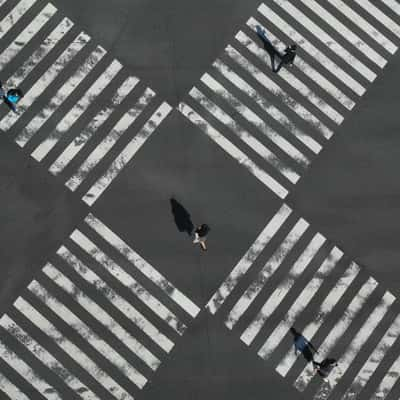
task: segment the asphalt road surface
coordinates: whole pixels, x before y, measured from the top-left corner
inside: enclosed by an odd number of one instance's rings
[[[261,399],[398,399],[400,394],[399,238],[400,224],[398,73],[400,66],[400,3],[394,0],[281,0],[155,1],[54,0],[51,4],[41,0],[0,0],[0,78],[5,89],[20,86],[25,94],[13,114],[4,103],[0,111],[0,226],[3,278],[0,284],[0,398],[16,400],[37,399]],[[292,325],[318,349],[315,360],[333,357],[340,363],[324,381],[301,354],[294,354]],[[294,66],[271,72],[271,44],[281,53],[290,42],[299,46]],[[192,242],[194,228],[204,222],[211,227],[205,252]],[[271,42],[264,44],[256,32],[259,25]]]

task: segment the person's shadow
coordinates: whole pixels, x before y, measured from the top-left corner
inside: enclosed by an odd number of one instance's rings
[[[194,228],[194,226],[191,220],[190,214],[188,212],[177,200],[172,197],[170,200],[171,206],[171,211],[173,215],[175,223],[177,227],[180,232],[186,232],[190,236]]]

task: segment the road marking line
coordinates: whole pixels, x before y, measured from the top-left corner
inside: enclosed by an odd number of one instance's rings
[[[209,301],[206,306],[211,314],[215,314],[237,285],[240,280],[246,273],[266,246],[285,222],[292,212],[292,210],[285,203],[281,207],[268,223],[245,254],[237,264]]]
[[[267,320],[279,306],[290,290],[295,284],[297,280],[308,266],[327,239],[318,233],[313,238],[303,252],[292,266],[287,276],[277,287],[264,304],[259,312],[252,322],[248,326],[241,335],[240,339],[249,346],[265,324]]]
[[[106,241],[120,253],[126,257],[131,263],[136,268],[142,273],[164,292],[168,296],[190,315],[195,318],[201,309],[196,305],[186,296],[173,285],[151,265],[137,253],[125,242],[98,219],[93,214],[89,213],[85,219],[85,222]]]
[[[381,0],[384,4],[397,14],[400,16],[400,4],[395,0]]]
[[[1,373],[0,374],[0,390],[7,394],[11,399],[26,400],[31,400],[16,386]],[[0,5],[1,7],[1,3],[0,1]],[[3,0],[6,1],[8,0]]]
[[[283,261],[300,239],[309,226],[309,225],[305,220],[301,218],[297,222],[268,260],[263,268],[259,273],[257,277],[243,293],[239,299],[232,308],[225,321],[225,325],[231,330],[262,290],[269,279],[279,268]]]

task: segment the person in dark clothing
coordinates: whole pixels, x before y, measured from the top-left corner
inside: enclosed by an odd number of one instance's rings
[[[281,60],[277,67],[275,69],[273,64],[273,72],[278,73],[282,66],[285,65],[292,67],[296,54],[297,47],[294,43],[293,45],[287,47],[285,50],[283,55],[280,55]]]
[[[195,238],[193,241],[193,243],[199,243],[203,251],[207,250],[207,248],[205,242],[207,238],[207,235],[210,230],[209,226],[206,224],[202,224],[196,228],[195,233]]]
[[[318,352],[311,342],[310,342],[301,334],[293,327],[291,327],[290,330],[294,337],[294,349],[296,356],[298,352],[302,353],[305,359],[309,362],[314,362],[314,358],[313,353],[318,353]]]
[[[314,368],[316,368],[318,372],[318,373],[321,377],[326,378],[330,373],[338,364],[336,360],[332,358],[325,358],[321,363],[314,361],[313,362]]]

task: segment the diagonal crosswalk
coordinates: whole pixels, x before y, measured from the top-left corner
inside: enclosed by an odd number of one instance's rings
[[[179,111],[212,140],[280,198],[284,199],[338,129],[398,48],[400,23],[393,19],[393,12],[400,15],[398,3],[391,0],[374,2],[361,0],[349,2],[338,0],[319,2],[312,0],[274,0],[266,4],[262,3],[257,10],[257,14],[249,18],[245,26],[235,36],[235,40],[227,45],[223,53],[178,106]],[[282,53],[288,43],[298,44],[298,54],[293,68],[282,68],[277,75],[271,71],[271,59],[257,33],[261,28],[272,45]]]
[[[101,46],[94,46],[89,35],[79,31],[71,20],[62,17],[56,7],[49,2],[43,7],[38,0],[20,0],[6,15],[2,16],[2,7],[14,3],[10,0],[0,2],[1,33],[0,64],[3,86],[8,87],[21,87],[25,95],[18,104],[17,113],[3,109],[0,113],[0,129],[14,136],[15,142],[22,148],[26,149],[35,160],[44,164],[53,175],[61,176],[67,188],[78,192],[84,202],[92,206],[155,131],[172,110],[171,106],[160,100],[154,91],[147,87],[136,77],[131,77],[121,64],[110,56]],[[23,16],[25,22],[29,14],[30,20],[23,23],[19,22]],[[108,121],[113,121],[113,126],[109,127]],[[76,99],[71,107],[71,99]]]
[[[390,392],[399,378],[398,359],[390,366],[389,357],[391,347],[400,343],[400,314],[393,295],[379,287],[378,282],[361,269],[356,263],[348,260],[340,249],[327,241],[325,237],[312,229],[304,219],[297,216],[289,206],[283,204],[205,306],[211,314],[221,314],[227,328],[238,333],[242,342],[257,353],[259,357],[275,366],[275,370],[283,377],[292,381],[295,388],[316,400],[328,399],[385,398]],[[324,381],[316,374],[312,365],[294,353],[291,327],[297,329],[318,348],[317,360],[332,357],[338,359],[339,365]],[[374,387],[367,384],[377,376],[384,376]]]
[[[195,304],[108,227],[91,213],[86,218],[81,229],[75,229],[71,234],[68,242],[60,247],[52,261],[46,263],[41,272],[29,285],[25,293],[16,300],[11,310],[0,318],[0,326],[3,332],[0,348],[0,358],[22,378],[33,389],[44,397],[62,399],[71,391],[84,399],[114,398],[119,399],[133,399],[135,393],[144,388],[158,368],[200,310]],[[10,398],[30,398],[28,393],[8,376],[0,375],[0,389]],[[103,397],[104,391],[108,393],[108,397]]]

